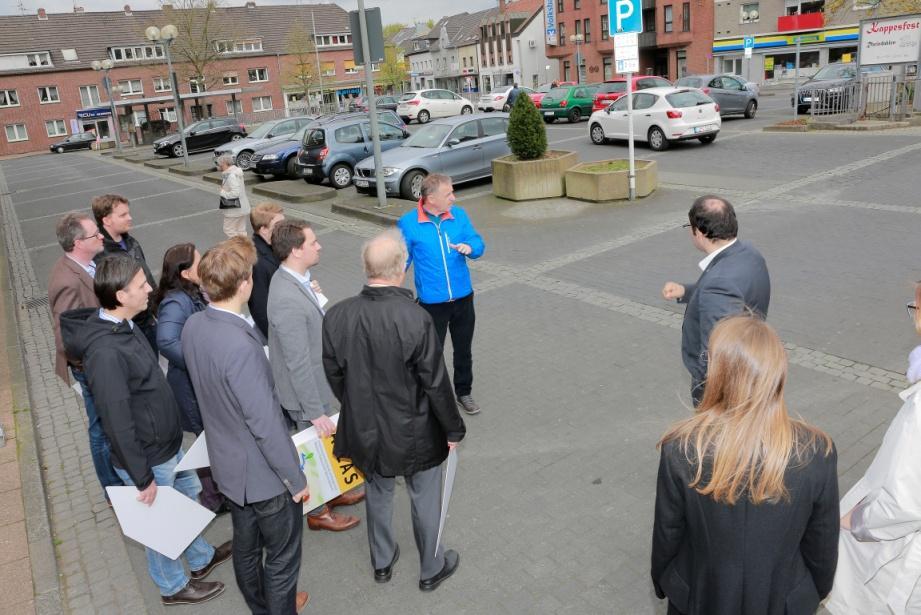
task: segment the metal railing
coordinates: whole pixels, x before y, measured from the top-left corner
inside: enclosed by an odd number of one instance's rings
[[[807,113],[814,121],[842,123],[852,123],[858,120],[880,120],[901,121],[911,116],[917,92],[921,83],[917,77],[901,78],[895,75],[877,76],[862,75],[860,79],[852,83],[824,88],[815,88],[799,91],[799,108],[807,107]]]

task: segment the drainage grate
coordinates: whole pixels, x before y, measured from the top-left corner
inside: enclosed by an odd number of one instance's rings
[[[43,296],[30,299],[21,305],[23,309],[36,309],[41,307],[45,307],[49,306],[49,299],[47,295]]]

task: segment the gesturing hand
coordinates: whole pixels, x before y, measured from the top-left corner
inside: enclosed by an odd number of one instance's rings
[[[680,299],[684,297],[685,293],[685,287],[680,284],[672,282],[666,282],[662,290],[663,297],[668,300]]]
[[[137,496],[137,500],[149,506],[150,506],[154,503],[157,493],[157,486],[155,481],[152,481],[145,489],[139,490],[139,495]]]
[[[468,244],[462,243],[457,244],[449,244],[449,248],[456,250],[459,253],[466,256],[472,253],[472,248]]]

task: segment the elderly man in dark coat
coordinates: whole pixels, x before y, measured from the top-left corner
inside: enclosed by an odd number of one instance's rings
[[[421,563],[420,590],[432,591],[455,571],[460,561],[456,550],[435,549],[440,513],[441,463],[464,436],[466,430],[457,408],[432,317],[414,302],[411,291],[400,287],[404,280],[407,249],[399,231],[390,230],[366,243],[362,252],[368,282],[359,295],[341,302],[328,311],[323,324],[323,363],[330,386],[342,404],[334,451],[337,456],[351,458],[367,479],[366,498],[367,521],[375,580],[381,583],[389,581],[399,554],[391,523],[395,476],[403,476],[412,502],[414,532]]]

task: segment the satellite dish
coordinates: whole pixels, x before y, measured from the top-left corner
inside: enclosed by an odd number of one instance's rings
[[[752,10],[749,14],[751,20],[757,20],[759,16],[759,12],[756,10]]]

